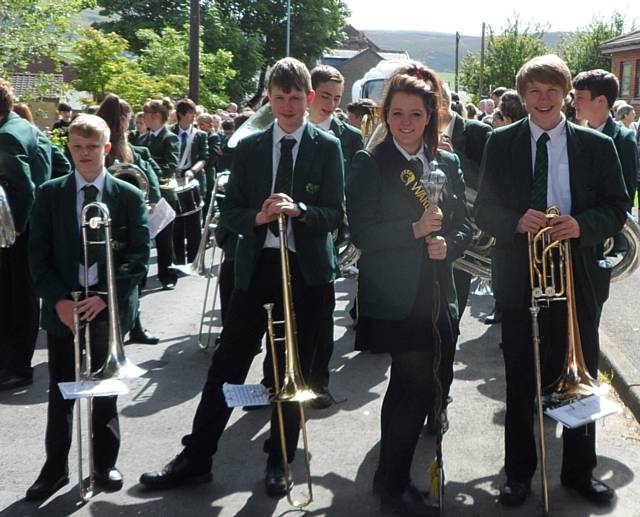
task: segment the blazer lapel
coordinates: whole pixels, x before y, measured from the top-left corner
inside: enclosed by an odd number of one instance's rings
[[[258,198],[264,200],[270,196],[273,182],[273,124],[266,129],[256,142],[257,148],[257,156],[261,174],[256,175],[256,188],[258,192]]]
[[[70,246],[72,259],[71,263],[79,264],[82,259],[81,254],[82,247],[81,234],[77,211],[77,198],[75,173],[73,172],[66,176],[63,186],[63,199],[61,208],[63,215],[63,225],[66,229],[65,233],[69,236],[69,242],[78,242],[79,246]]]
[[[524,119],[519,128],[511,146],[511,164],[523,164],[518,168],[514,168],[513,173],[518,175],[519,179],[518,183],[523,186],[519,189],[520,197],[520,202],[522,206],[529,206],[532,184],[533,172],[531,142],[531,134],[528,119]]]
[[[315,162],[318,143],[318,129],[308,122],[302,136],[295,163],[293,176],[292,197],[299,200],[303,195],[305,183],[307,180],[305,173],[310,170],[309,165]]]
[[[566,123],[567,143],[567,151],[569,166],[569,173],[571,197],[572,213],[575,213],[580,206],[579,186],[584,183],[584,178],[580,178],[580,171],[588,170],[588,164],[584,163],[583,159],[584,153],[580,152],[579,145],[579,138],[576,134],[574,128],[571,123]]]

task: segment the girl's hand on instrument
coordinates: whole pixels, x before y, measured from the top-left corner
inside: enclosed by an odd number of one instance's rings
[[[516,229],[518,233],[536,233],[547,225],[547,220],[546,216],[543,212],[532,209],[528,209],[519,220]]]
[[[101,297],[97,296],[92,296],[81,301],[77,304],[76,309],[79,315],[81,320],[86,321],[91,321],[103,310],[108,306]]]
[[[551,229],[549,233],[552,239],[557,240],[561,240],[580,237],[580,228],[576,219],[569,215],[562,215],[551,218]]]
[[[414,236],[416,239],[424,237],[430,234],[441,230],[443,215],[441,209],[438,207],[431,207],[424,211],[421,217],[418,221],[413,223],[413,228]]]
[[[445,260],[447,253],[447,244],[445,238],[441,236],[437,236],[433,237],[429,236],[424,239],[426,240],[429,257],[433,260]]]
[[[59,318],[71,331],[71,332],[75,334],[74,330],[73,317],[74,312],[75,308],[75,302],[65,299],[61,299],[56,302],[55,307],[56,312]]]

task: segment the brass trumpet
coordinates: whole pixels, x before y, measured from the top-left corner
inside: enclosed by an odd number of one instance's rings
[[[598,388],[585,363],[582,348],[576,310],[571,245],[569,240],[553,240],[549,234],[552,219],[560,215],[558,206],[551,206],[546,211],[547,225],[534,235],[528,234],[531,295],[532,337],[533,341],[537,407],[537,412],[539,427],[539,444],[544,512],[548,516],[549,508],[548,483],[546,471],[546,452],[544,434],[544,398],[547,393],[546,400],[554,404],[570,399],[583,397],[597,392]],[[558,378],[548,386],[542,386],[542,380],[538,315],[541,307],[548,307],[554,301],[565,301],[567,306],[568,338],[563,369]]]
[[[309,505],[313,500],[313,496],[310,469],[310,458],[306,428],[306,423],[303,403],[316,398],[316,394],[306,386],[301,370],[299,360],[295,318],[286,235],[287,230],[285,219],[285,215],[281,213],[278,217],[280,259],[281,265],[283,300],[283,321],[273,321],[273,303],[264,305],[267,315],[267,326],[272,355],[276,394],[274,400],[276,404],[280,434],[284,473],[287,484],[287,498],[290,504],[297,508],[303,508]],[[294,500],[291,494],[292,481],[288,465],[288,457],[284,429],[284,420],[281,403],[292,402],[298,403],[300,414],[300,423],[303,440],[307,492],[302,500]],[[285,342],[285,370],[282,386],[280,385],[277,359],[276,342]],[[275,335],[275,324],[284,326],[284,337],[278,339]]]

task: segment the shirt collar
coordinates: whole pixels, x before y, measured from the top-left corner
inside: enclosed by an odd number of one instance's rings
[[[179,125],[179,135],[181,135],[186,132],[187,136],[190,136],[193,130],[193,126],[190,125],[187,129],[182,129]]]
[[[561,112],[561,119],[557,126],[556,126],[550,130],[545,130],[541,128],[533,122],[529,115],[529,122],[532,138],[537,142],[538,138],[543,134],[541,133],[547,133],[552,141],[561,136],[565,133],[566,127],[566,120],[565,116]]]
[[[102,172],[100,173],[94,181],[90,183],[76,170],[74,172],[76,184],[76,193],[80,192],[84,186],[88,185],[92,185],[97,188],[99,192],[102,192],[104,188],[106,177],[108,173],[106,168],[103,168]]]
[[[455,119],[455,115],[452,114],[451,118],[444,132],[443,133],[450,137],[454,136],[453,135],[453,130],[456,118]]]
[[[155,137],[156,137],[163,131],[164,127],[165,126],[161,126],[160,128],[154,131],[151,131],[151,134]]]
[[[419,152],[413,155],[410,154],[398,144],[394,137],[393,142],[396,147],[404,157],[408,161],[415,159],[420,159],[423,165],[423,169],[428,164],[428,160],[424,151],[424,145],[420,148]]]
[[[273,139],[274,143],[278,143],[282,138],[286,136],[292,138],[296,140],[296,142],[300,142],[304,131],[306,127],[307,123],[307,119],[305,117],[301,126],[296,129],[293,133],[286,133],[279,125],[277,119],[275,120],[273,128]]]
[[[333,118],[331,115],[324,120],[320,122],[315,124],[318,127],[326,132],[328,132],[330,129]]]

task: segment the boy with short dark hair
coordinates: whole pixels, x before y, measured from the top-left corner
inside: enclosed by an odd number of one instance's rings
[[[333,315],[325,311],[337,270],[331,235],[341,219],[344,194],[342,156],[338,140],[305,121],[305,109],[314,96],[308,71],[302,62],[286,57],[274,65],[268,83],[268,94],[276,121],[266,129],[248,136],[238,144],[226,193],[221,222],[239,237],[235,257],[235,288],[225,320],[220,346],[211,365],[190,434],[183,438],[184,450],[160,472],[148,472],[141,476],[140,483],[151,488],[168,489],[189,482],[211,482],[212,457],[232,411],[226,405],[222,389],[224,383],[244,383],[256,350],[255,346],[266,330],[265,303],[275,302],[274,315],[276,320],[282,318],[282,277],[279,254],[279,239],[272,228],[281,212],[288,216],[287,235],[301,370],[303,375],[307,375],[318,338],[318,330]],[[289,458],[282,458],[279,427],[274,407],[271,420],[271,434],[263,446],[268,455],[265,482],[267,493],[276,498],[285,495],[288,489],[283,470],[283,461],[293,461],[299,434],[299,412],[295,404],[283,404],[285,436]],[[282,377],[284,356],[280,348],[278,360]]]
[[[94,115],[81,114],[69,126],[69,149],[74,162],[75,172],[47,182],[38,190],[33,210],[29,250],[30,266],[36,290],[43,300],[41,325],[46,330],[50,381],[46,439],[46,461],[36,482],[27,490],[26,500],[43,501],[68,482],[68,455],[71,444],[73,400],[64,400],[57,383],[74,381],[74,313],[78,314],[83,324],[90,324],[92,360],[92,370],[97,371],[109,354],[109,321],[106,297],[103,293],[107,291],[106,256],[103,248],[89,255],[89,267],[85,272],[81,226],[83,206],[96,200],[107,205],[111,222],[113,256],[121,330],[124,334],[130,330],[138,307],[138,284],[146,273],[150,250],[146,205],[140,190],[108,173],[104,165],[105,157],[111,149],[109,128],[103,119]],[[115,466],[120,443],[116,397],[97,397],[93,402],[95,482],[105,490],[119,490],[122,486],[122,476]],[[76,304],[70,294],[75,291],[85,292],[85,285],[90,295]]]
[[[548,206],[557,205],[562,214],[551,219],[550,237],[555,240],[568,240],[571,244],[577,318],[585,363],[592,377],[597,379],[599,348],[598,327],[603,304],[607,299],[611,269],[600,268],[601,244],[606,238],[619,232],[625,220],[629,201],[615,148],[610,138],[566,121],[562,111],[564,99],[571,87],[571,75],[565,63],[555,55],[535,57],[520,68],[516,80],[517,88],[529,112],[529,117],[494,131],[487,141],[475,211],[478,226],[497,239],[491,259],[496,278],[493,285],[496,301],[503,307],[502,342],[506,378],[505,463],[506,482],[501,490],[500,501],[504,506],[521,506],[530,493],[530,485],[537,466],[536,448],[533,429],[535,386],[531,314],[531,291],[527,234],[533,235],[547,225],[546,211]],[[592,474],[597,462],[595,447],[595,423],[575,429],[563,429],[563,450],[561,482],[591,502],[608,505],[615,492]],[[557,379],[563,367],[568,321],[565,301],[555,301],[539,315],[543,388]]]

